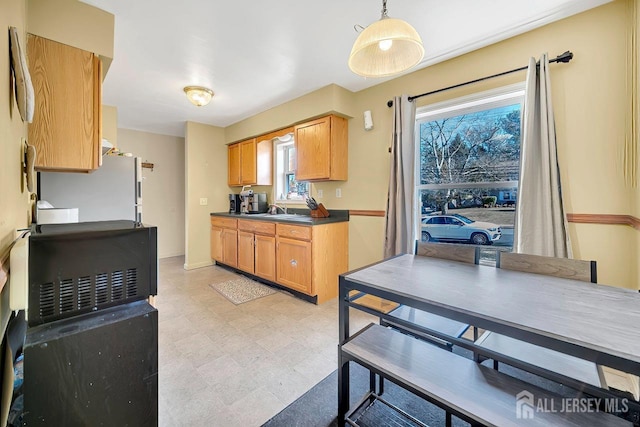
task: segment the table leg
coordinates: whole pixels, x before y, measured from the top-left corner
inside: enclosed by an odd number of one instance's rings
[[[349,363],[342,353],[342,346],[349,337],[349,306],[347,305],[348,291],[344,278],[341,276],[339,280],[339,334],[338,357],[338,425],[344,425],[345,419],[350,406],[350,380]]]

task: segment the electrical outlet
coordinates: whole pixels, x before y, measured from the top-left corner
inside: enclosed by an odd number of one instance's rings
[[[200,198],[200,204],[201,206],[205,206],[208,205],[208,199],[206,198]]]
[[[323,198],[323,190],[319,189],[321,190],[317,190],[317,197],[319,198]]]
[[[341,192],[341,188],[337,188],[336,191],[336,198],[341,198],[342,196]]]

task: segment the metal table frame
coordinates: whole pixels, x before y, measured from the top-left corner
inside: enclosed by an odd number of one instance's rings
[[[472,351],[476,354],[490,358],[496,358],[509,364],[509,360],[504,357],[463,338],[450,337],[438,331],[426,329],[376,310],[353,302],[357,296],[349,297],[350,292],[354,290],[436,314],[548,348],[636,375],[640,375],[640,362],[609,353],[604,349],[599,351],[577,343],[572,343],[523,329],[516,324],[507,323],[500,318],[488,318],[479,313],[462,310],[454,306],[445,306],[430,300],[401,292],[379,284],[376,285],[349,277],[355,273],[380,266],[403,257],[415,257],[411,255],[400,255],[339,276],[339,333],[338,378],[339,420],[344,420],[349,410],[349,367],[348,360],[340,350],[341,346],[350,340],[349,319],[349,307],[369,313],[383,320],[388,319],[403,326],[410,327]],[[596,397],[628,397],[614,391],[602,389],[534,366],[527,366],[526,370],[535,374],[580,390]],[[630,408],[635,418],[634,423],[639,424],[640,403],[629,401]],[[464,264],[467,268],[494,269],[494,267]],[[463,264],[450,261],[436,261],[462,266]],[[530,275],[530,273],[510,272],[512,274]],[[637,295],[640,303],[640,294],[630,292],[629,295]],[[553,279],[561,281],[568,279]],[[514,286],[510,283],[504,286]]]

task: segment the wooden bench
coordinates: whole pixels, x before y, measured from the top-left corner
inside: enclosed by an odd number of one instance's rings
[[[393,329],[371,324],[340,347],[342,358],[355,361],[368,369],[431,402],[452,414],[474,425],[503,426],[603,426],[612,427],[633,425],[621,418],[602,412],[537,412],[534,405],[540,398],[549,402],[554,401],[555,408],[562,408],[559,396],[450,352],[446,351]],[[527,397],[521,397],[518,401],[516,396],[523,396],[522,392],[533,394],[533,402]],[[532,414],[533,418],[523,420],[520,414]]]

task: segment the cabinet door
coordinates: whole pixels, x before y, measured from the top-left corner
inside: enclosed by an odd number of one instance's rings
[[[241,153],[240,157],[241,163],[241,182],[243,185],[250,184],[257,184],[257,160],[256,143],[255,138],[251,140],[245,141],[240,143],[240,149]]]
[[[210,241],[211,251],[211,258],[217,261],[223,262],[223,241],[222,237],[223,233],[223,229],[219,227],[212,226],[211,229]]]
[[[276,248],[275,237],[271,236],[255,235],[255,274],[258,276],[271,281],[276,281]]]
[[[228,146],[228,186],[237,186],[242,185],[240,174],[241,174],[240,155],[240,144],[235,144]]]
[[[238,231],[238,268],[244,271],[254,274],[254,234],[252,233],[242,231]]]
[[[223,247],[223,263],[229,266],[233,267],[237,267],[237,250],[238,246],[237,241],[237,230],[223,229],[222,233]]]
[[[94,170],[99,167],[101,158],[101,61],[92,53],[30,34],[28,38],[27,46],[29,65],[35,96],[34,118],[28,129],[29,144],[35,145],[37,152],[35,168],[42,171],[72,171],[85,172]]]
[[[297,240],[284,238],[278,238],[277,243],[277,270],[277,282],[283,285],[298,291],[309,294],[311,293],[311,242]]]
[[[325,179],[330,179],[330,174],[331,146],[330,142],[331,132],[331,124],[330,117],[327,117],[297,126],[295,128],[295,137],[296,157],[297,163],[295,176],[298,181]]]

